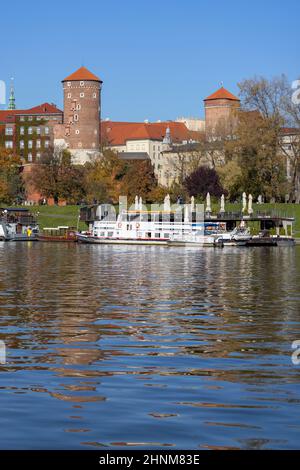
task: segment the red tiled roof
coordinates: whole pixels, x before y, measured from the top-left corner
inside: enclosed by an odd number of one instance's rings
[[[19,112],[21,111],[17,110],[0,110],[0,123],[14,123],[15,121],[15,115]]]
[[[7,123],[14,123],[15,121],[15,116],[20,115],[40,115],[47,114],[45,115],[52,114],[62,114],[62,111],[53,104],[45,103],[42,104],[25,110],[0,110],[0,122]]]
[[[77,81],[84,80],[97,81],[102,83],[101,79],[89,71],[86,67],[83,66],[81,67],[73,73],[65,78],[62,82],[67,81]]]
[[[289,128],[283,127],[285,128],[281,128],[281,134],[288,135],[295,135],[300,134],[300,129],[298,128]]]
[[[206,101],[211,100],[224,99],[236,101],[241,101],[237,97],[223,87],[222,87],[206,98],[203,100]]]
[[[188,130],[184,123],[180,122],[143,123],[131,122],[121,122],[103,121],[101,124],[102,139],[110,145],[125,145],[127,140],[151,140],[162,141],[165,137],[167,128],[170,127],[172,142],[179,143],[186,141],[192,138],[191,131]]]
[[[16,114],[62,114],[63,112],[53,104],[50,104],[46,102],[42,104],[26,110],[22,110],[17,112]]]

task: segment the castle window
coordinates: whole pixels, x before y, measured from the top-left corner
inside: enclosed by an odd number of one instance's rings
[[[28,118],[29,121],[32,121],[33,119],[32,115],[31,117],[30,115]]]
[[[76,107],[77,110],[81,110],[81,105],[79,104],[77,104]]]
[[[24,135],[24,127],[22,127],[24,126],[20,127],[20,135]]]
[[[78,121],[78,114],[74,114],[74,121]]]
[[[32,127],[29,127],[28,129],[28,133],[30,136],[33,132],[33,131]]]
[[[67,96],[69,98],[71,98],[72,94],[71,96],[71,93],[68,93]]]
[[[40,135],[41,134],[41,130],[40,127],[37,127],[36,130],[37,135]]]
[[[5,131],[5,135],[6,135],[10,136],[13,135],[13,127],[6,127]]]
[[[28,148],[31,149],[32,149],[33,145],[33,141],[31,140],[29,140],[28,143]]]
[[[76,135],[77,133],[77,135],[81,132],[77,129],[75,132]]]
[[[97,94],[95,93],[93,93],[93,98],[97,98]]]
[[[20,149],[24,149],[24,142],[22,139],[20,142]]]
[[[71,82],[67,82],[67,86],[70,87],[71,87]]]
[[[31,162],[32,162],[32,153],[29,153],[28,156],[28,161]]]
[[[41,148],[41,140],[36,140],[36,146],[37,148]]]
[[[84,98],[84,93],[82,91],[80,94],[80,98]]]
[[[80,86],[83,87],[84,85],[84,81],[80,81]]]
[[[25,121],[25,117],[23,116],[21,116],[20,119],[20,121]]]
[[[45,127],[45,135],[48,135],[49,133],[49,127]]]
[[[49,140],[46,140],[44,144],[45,146],[45,148],[49,148]]]
[[[36,159],[39,160],[40,160],[41,154],[39,151],[36,155]]]
[[[13,147],[13,141],[6,141],[5,144],[5,148],[8,149],[12,149]]]

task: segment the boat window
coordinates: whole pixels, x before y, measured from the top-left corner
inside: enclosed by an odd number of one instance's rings
[[[155,238],[160,238],[160,233],[155,233]]]
[[[108,232],[108,236],[110,237],[113,236],[113,232],[109,231],[111,232]]]
[[[147,234],[147,238],[151,238],[151,232],[148,232]]]
[[[164,238],[168,238],[167,239],[169,238],[169,234],[168,233],[164,233]]]

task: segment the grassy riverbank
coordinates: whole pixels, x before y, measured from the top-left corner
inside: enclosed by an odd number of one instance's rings
[[[47,227],[68,226],[77,227],[80,207],[78,206],[69,205],[67,206],[31,206],[27,208],[32,212],[37,215],[37,219],[38,223],[41,228]],[[86,229],[86,225],[80,221],[79,225],[79,229],[83,230]]]

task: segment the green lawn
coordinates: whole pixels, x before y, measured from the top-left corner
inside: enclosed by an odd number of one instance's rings
[[[60,225],[77,226],[80,207],[78,206],[69,205],[67,206],[31,206],[27,208],[37,215],[38,222],[41,228],[48,227],[56,227]],[[295,217],[296,221],[295,220],[294,231],[295,235],[300,238],[300,205],[294,204],[265,204],[259,205],[253,204],[254,211],[262,211],[274,210],[280,214]],[[226,204],[225,207],[226,211],[238,212],[241,208],[241,204]],[[86,225],[80,221],[79,225],[79,229],[83,230],[86,229]],[[218,211],[219,207],[215,204],[213,204],[213,211]]]
[[[78,219],[79,212],[80,208],[79,206],[67,205],[69,206],[32,206],[28,207],[31,212],[37,215],[37,220],[40,228],[49,227],[66,226],[70,226],[77,227]],[[86,225],[80,221],[79,225],[79,229],[83,230],[86,229]]]

